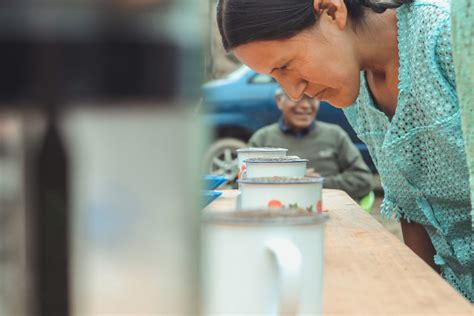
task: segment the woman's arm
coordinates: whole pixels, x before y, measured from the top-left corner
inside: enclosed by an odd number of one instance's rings
[[[441,269],[434,262],[434,256],[436,252],[428,234],[423,226],[420,224],[412,222],[410,223],[403,219],[401,219],[401,225],[403,237],[405,244],[430,266],[439,273]]]

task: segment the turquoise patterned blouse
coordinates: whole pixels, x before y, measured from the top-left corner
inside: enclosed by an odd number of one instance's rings
[[[474,257],[473,252],[473,233],[471,228],[469,175],[461,127],[460,110],[457,98],[450,37],[451,27],[449,1],[418,0],[397,9],[398,24],[399,74],[399,94],[396,112],[391,121],[375,105],[365,79],[365,74],[361,72],[361,83],[359,95],[354,105],[344,110],[346,116],[358,135],[367,145],[380,175],[385,194],[381,212],[386,216],[393,216],[422,224],[426,229],[436,250],[435,263],[440,266],[444,278],[470,301],[474,303],[473,286]]]

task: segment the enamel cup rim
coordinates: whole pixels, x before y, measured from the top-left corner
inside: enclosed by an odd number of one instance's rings
[[[306,177],[302,178],[298,177],[263,177],[261,178],[249,178],[241,179],[237,180],[239,184],[247,184],[268,185],[266,184],[275,185],[301,184],[306,184],[323,183],[324,179],[323,177]]]
[[[248,164],[278,164],[299,163],[306,163],[310,161],[307,159],[299,158],[295,158],[283,159],[287,157],[283,157],[281,158],[251,158],[245,159],[245,163]]]
[[[288,149],[284,148],[268,147],[248,147],[244,148],[240,148],[235,151],[238,153],[246,153],[265,152],[288,152]]]
[[[205,224],[221,224],[225,225],[229,224],[234,225],[269,226],[281,226],[304,225],[309,225],[324,224],[330,217],[326,214],[319,214],[311,212],[301,212],[289,211],[285,209],[278,209],[274,210],[264,209],[256,209],[252,210],[238,210],[230,212],[226,212],[210,211],[205,213],[202,218],[202,222]]]

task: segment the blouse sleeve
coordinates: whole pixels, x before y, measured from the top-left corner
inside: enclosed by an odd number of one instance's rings
[[[455,89],[456,85],[455,80],[455,71],[453,59],[453,54],[451,36],[451,26],[450,19],[445,19],[439,26],[436,38],[435,51],[435,56],[436,62],[440,69],[442,75],[447,82]]]

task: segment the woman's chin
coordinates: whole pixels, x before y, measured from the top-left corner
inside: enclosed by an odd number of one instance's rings
[[[349,97],[343,98],[345,97],[334,97],[328,96],[328,98],[326,99],[321,100],[325,102],[326,102],[337,108],[341,108],[342,109],[347,108],[351,106],[355,103],[356,99],[356,96],[355,98]]]
[[[344,109],[350,107],[353,103],[348,104],[346,103],[338,103],[329,101],[325,101],[327,102],[333,106],[337,108]]]

